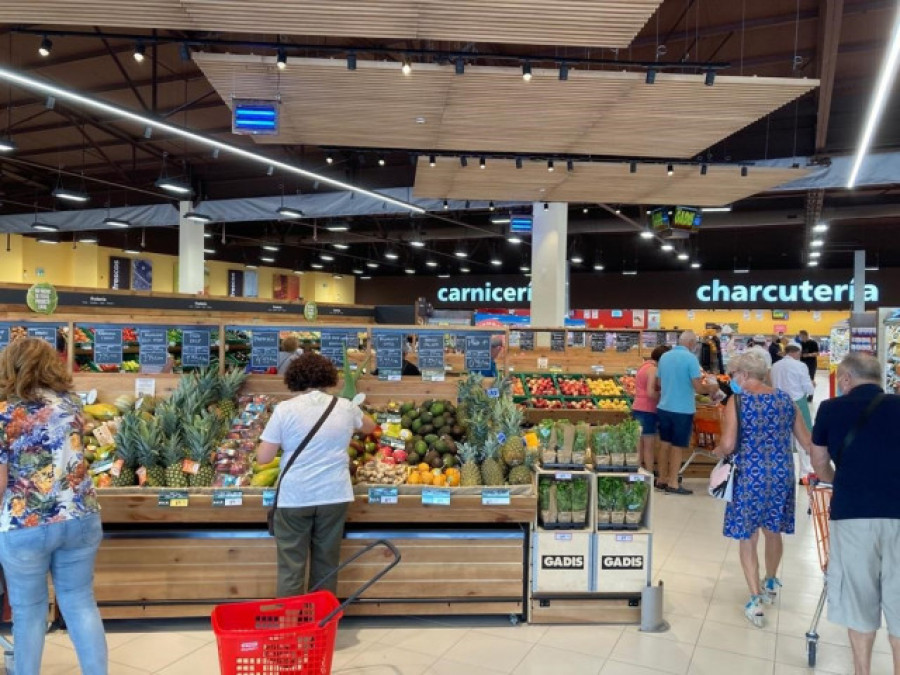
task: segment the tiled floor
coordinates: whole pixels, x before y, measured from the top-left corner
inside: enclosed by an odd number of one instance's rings
[[[781,576],[785,585],[776,606],[767,610],[768,625],[760,630],[747,624],[741,610],[747,594],[737,555],[737,544],[721,537],[722,505],[703,494],[703,481],[689,481],[698,493],[691,497],[660,496],[654,516],[655,541],[654,566],[656,578],[665,582],[666,616],[672,628],[664,634],[642,634],[637,627],[611,627],[510,625],[504,618],[344,620],[340,626],[333,673],[344,675],[475,675],[559,673],[565,675],[685,675],[797,675],[814,672],[845,675],[853,672],[845,630],[821,620],[817,669],[807,669],[805,636],[822,586],[813,530],[806,512],[806,495],[798,495],[797,533],[787,538]],[[112,675],[214,675],[219,673],[215,639],[203,622],[151,623],[117,622],[107,627]],[[72,646],[64,632],[49,635],[41,675],[67,675],[79,672]],[[891,673],[891,655],[883,630],[876,639],[873,673]]]

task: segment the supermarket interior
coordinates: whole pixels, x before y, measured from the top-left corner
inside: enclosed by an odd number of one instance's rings
[[[0,563],[3,567],[0,641],[5,672],[17,675],[533,674],[694,675],[900,674],[896,579],[884,572],[876,632],[847,619],[854,582],[829,552],[849,521],[831,510],[830,460],[837,448],[863,463],[853,444],[900,395],[900,104],[894,90],[900,51],[900,3],[888,0],[809,0],[712,3],[701,0],[365,0],[152,0],[0,1],[0,485]],[[874,398],[837,438],[837,419],[860,386]],[[889,495],[900,466],[890,455],[876,484]],[[896,507],[858,518],[894,520]],[[71,542],[53,534],[83,523]],[[85,553],[72,566],[60,562],[74,549]],[[98,510],[97,541],[86,541]]]

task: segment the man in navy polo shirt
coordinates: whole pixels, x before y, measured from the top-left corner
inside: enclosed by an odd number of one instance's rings
[[[704,382],[699,362],[693,351],[697,343],[697,335],[688,329],[681,334],[678,345],[661,357],[658,366],[658,378],[662,389],[657,411],[659,426],[659,477],[656,488],[671,494],[690,495],[693,491],[678,485],[678,475],[682,460],[682,451],[690,445],[694,415],[696,411],[695,394],[712,394],[719,390],[714,377],[711,383]]]
[[[831,509],[829,565],[827,571],[829,620],[847,627],[853,652],[856,675],[869,675],[874,639],[884,613],[897,673],[900,662],[900,426],[900,395],[885,395],[881,387],[881,369],[877,360],[869,355],[850,353],[838,366],[836,382],[843,396],[820,404],[813,431],[812,463],[819,477],[834,484]]]

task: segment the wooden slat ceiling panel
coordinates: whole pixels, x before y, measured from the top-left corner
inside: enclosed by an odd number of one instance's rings
[[[154,0],[138,2],[118,0],[40,0],[4,0],[0,5],[0,22],[19,24],[63,24],[266,33],[293,35],[412,39],[619,48],[626,48],[660,5],[662,0],[459,0],[256,0]]]
[[[455,74],[452,66],[415,64],[412,75],[404,78],[397,63],[359,61],[357,71],[348,71],[343,60],[291,59],[277,86],[283,103],[281,133],[275,137],[259,137],[258,143],[286,143],[352,147],[379,147],[461,152],[498,152],[678,158],[689,158],[816,87],[818,80],[739,77],[717,77],[714,87],[705,86],[701,75],[659,74],[655,85],[646,85],[642,73],[602,71],[570,71],[569,81],[559,81],[557,71],[535,70],[532,82],[525,82],[516,68],[468,67],[462,77]],[[274,58],[199,53],[193,57],[222,98],[271,96]]]
[[[631,174],[628,163],[598,163],[576,162],[572,172],[567,171],[565,164],[557,164],[553,172],[548,171],[546,162],[526,161],[521,169],[516,169],[514,160],[490,159],[482,170],[475,161],[463,168],[455,158],[439,157],[434,167],[430,167],[427,156],[418,160],[414,193],[417,198],[488,200],[503,201],[551,201],[555,202],[660,205],[720,206],[727,205],[806,175],[808,170],[786,168],[748,167],[748,176],[742,177],[739,166],[709,166],[707,175],[701,175],[697,165],[674,165],[674,175],[668,177],[666,165],[639,163],[636,173]]]

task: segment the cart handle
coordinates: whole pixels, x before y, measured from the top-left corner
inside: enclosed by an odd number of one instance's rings
[[[348,565],[377,547],[382,546],[390,550],[393,556],[392,560],[372,578],[358,588],[342,603],[319,622],[318,626],[322,628],[336,615],[361,596],[367,590],[383,577],[401,561],[401,553],[389,540],[381,539],[366,546],[341,563],[333,570],[323,578],[309,592],[316,591],[325,581],[338,573]]]

